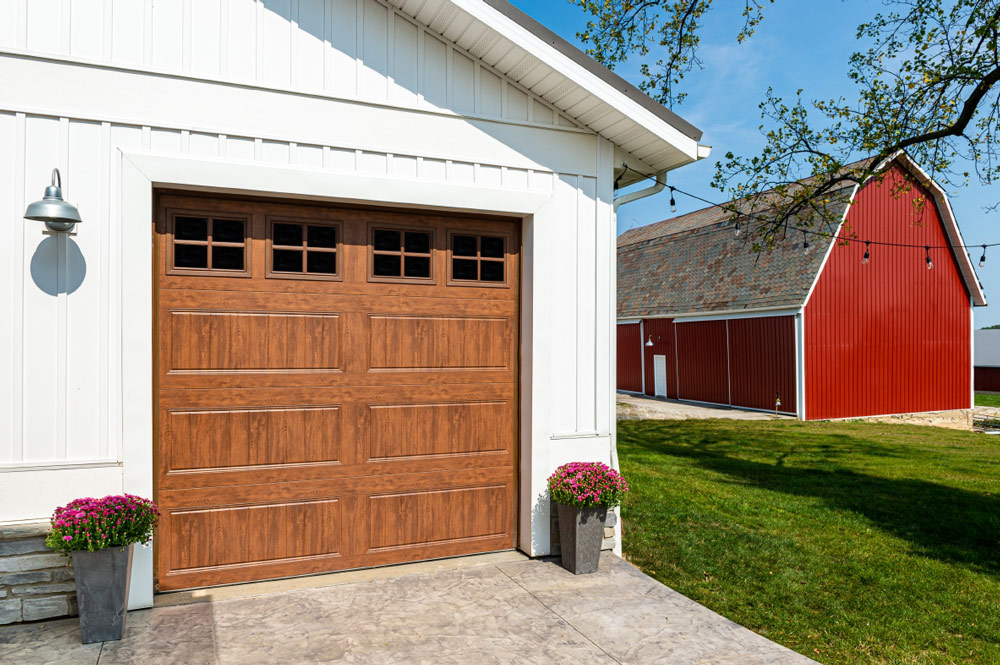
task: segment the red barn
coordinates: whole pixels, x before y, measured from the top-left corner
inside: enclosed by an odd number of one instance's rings
[[[834,419],[970,409],[972,405],[972,307],[987,304],[969,256],[961,247],[964,243],[945,192],[903,153],[887,163],[885,177],[831,196],[840,225],[826,229],[831,237],[791,231],[769,252],[756,252],[748,233],[741,233],[726,211],[712,207],[624,233],[618,238],[618,390],[690,401],[782,412],[807,420]],[[911,186],[900,195],[892,192],[903,180]],[[847,244],[833,239],[834,234],[858,239]],[[884,246],[876,243],[901,243],[917,247]],[[928,204],[913,205],[922,196]],[[870,259],[865,263],[866,241]]]

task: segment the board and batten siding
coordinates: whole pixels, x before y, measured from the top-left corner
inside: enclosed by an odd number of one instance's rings
[[[504,80],[497,89],[476,60],[410,24],[391,8],[373,1],[276,3],[227,0],[217,2],[8,1],[0,6],[0,244],[7,258],[0,267],[0,311],[11,313],[0,324],[0,522],[45,518],[54,506],[80,495],[122,491],[122,327],[133,312],[123,296],[122,227],[149,221],[122,218],[122,152],[184,157],[220,165],[276,165],[310,174],[374,176],[407,185],[431,183],[480,188],[485,192],[539,193],[549,197],[551,211],[525,234],[524,325],[532,327],[534,348],[521,350],[532,370],[523,377],[522,407],[531,418],[531,441],[522,441],[525,452],[547,440],[544,459],[564,460],[610,448],[613,425],[614,227],[611,207],[614,146],[592,133],[551,119],[534,103],[523,109],[517,87]],[[61,168],[66,199],[79,206],[84,222],[72,234],[52,235],[22,217],[26,204],[40,197],[54,167]],[[444,46],[442,62],[428,60],[431,38]],[[409,85],[395,80],[405,67],[415,67]],[[317,19],[325,31],[320,38],[307,26]],[[330,93],[341,85],[364,93]],[[352,48],[338,47],[341,28]],[[420,50],[399,50],[414,42]]]
[[[479,58],[491,46],[488,35],[473,43],[470,50],[458,48],[394,7],[372,0],[67,0],[5,0],[0,6],[0,49],[22,51],[120,67],[149,70],[409,108],[450,112],[458,115],[573,128],[576,124],[527,90],[504,77]]]
[[[941,247],[949,245],[936,204],[927,189],[908,176],[899,166],[893,166],[881,182],[873,181],[858,193],[844,223],[859,240],[912,244],[918,248],[871,245],[869,264],[862,264],[864,242],[835,243],[805,308],[804,320],[806,416],[807,420],[884,415],[971,408],[971,327],[970,298],[950,250],[930,249],[934,267],[928,271],[922,246]],[[906,179],[910,189],[897,196],[891,192]],[[923,205],[915,208],[914,201],[922,197]]]

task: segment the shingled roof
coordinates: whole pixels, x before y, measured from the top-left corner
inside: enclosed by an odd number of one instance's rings
[[[755,251],[753,234],[746,230],[753,226],[745,220],[741,226],[744,231],[737,236],[730,212],[717,207],[711,207],[626,232],[618,237],[618,318],[669,316],[798,307],[803,305],[820,270],[832,238],[810,234],[808,252],[803,245],[803,233],[792,229],[769,250]],[[831,195],[830,211],[833,218],[842,219],[848,206],[853,187],[848,187]],[[833,236],[837,225],[822,229]]]

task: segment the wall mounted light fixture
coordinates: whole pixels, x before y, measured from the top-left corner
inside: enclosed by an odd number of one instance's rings
[[[28,205],[24,215],[25,219],[44,222],[48,229],[55,232],[70,232],[76,224],[82,222],[78,209],[71,204],[63,200],[61,189],[61,178],[58,168],[52,170],[51,186],[46,187],[43,198]]]
[[[647,342],[645,344],[646,347],[653,347],[654,345],[651,335],[650,335]]]

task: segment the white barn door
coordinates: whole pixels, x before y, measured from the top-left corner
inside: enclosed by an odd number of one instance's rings
[[[654,386],[654,396],[659,397],[667,397],[666,355],[653,355]]]

